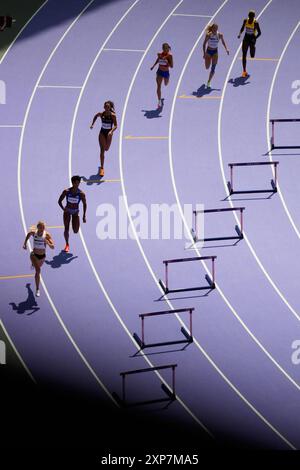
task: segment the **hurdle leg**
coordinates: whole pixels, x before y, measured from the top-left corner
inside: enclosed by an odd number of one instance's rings
[[[271,128],[272,126],[271,139],[271,150],[275,149],[274,148],[274,124],[275,124],[273,120],[271,124],[272,124]]]
[[[142,317],[142,343],[144,344],[145,343],[144,338],[144,317]]]
[[[168,264],[166,261],[165,266],[165,279],[166,291],[168,291]]]

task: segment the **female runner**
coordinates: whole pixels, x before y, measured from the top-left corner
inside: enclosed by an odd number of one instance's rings
[[[155,62],[151,68],[151,71],[158,63],[159,65],[156,75],[157,89],[158,104],[158,108],[162,107],[161,90],[162,81],[164,81],[165,86],[167,86],[169,82],[170,75],[169,71],[169,67],[173,68],[173,57],[170,52],[171,48],[167,42],[162,45],[162,52],[157,54],[157,58]]]
[[[256,46],[256,42],[257,38],[261,35],[261,31],[258,23],[255,18],[255,13],[252,9],[248,15],[248,19],[244,19],[242,27],[238,36],[239,39],[244,30],[246,29],[242,44],[242,51],[243,55],[242,58],[243,64],[243,68],[242,77],[247,77],[248,75],[246,70],[247,56],[248,49],[250,48],[250,54],[251,58],[255,58]]]
[[[113,133],[117,128],[117,123],[116,116],[114,108],[114,103],[111,101],[106,101],[104,104],[104,111],[96,114],[93,119],[90,129],[93,129],[94,124],[99,116],[101,118],[102,124],[99,135],[100,155],[100,167],[99,174],[102,178],[104,175],[104,169],[105,151],[109,150],[112,140]]]
[[[51,236],[45,229],[45,223],[41,221],[37,222],[37,227],[36,231],[31,231],[27,233],[23,246],[23,249],[26,250],[28,241],[31,236],[33,237],[33,250],[30,254],[30,257],[32,265],[35,269],[36,296],[36,297],[40,297],[40,292],[39,288],[41,267],[45,261],[46,253],[45,255],[47,245],[52,249],[54,249],[54,243]]]
[[[228,55],[229,55],[229,50],[228,50],[224,40],[223,34],[219,33],[217,24],[211,24],[207,29],[206,35],[205,39],[203,43],[203,57],[205,61],[205,66],[208,70],[211,65],[211,68],[207,84],[207,88],[211,88],[211,81],[214,75],[216,66],[218,61],[218,44],[220,39],[221,41]]]

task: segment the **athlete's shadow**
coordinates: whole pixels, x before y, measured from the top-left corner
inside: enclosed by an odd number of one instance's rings
[[[242,77],[240,76],[233,79],[232,77],[228,82],[229,83],[233,85],[233,87],[243,86],[251,83],[249,82],[251,81],[247,81],[250,77],[250,75],[246,76],[248,77]]]
[[[94,184],[99,185],[103,183],[105,181],[102,181],[103,177],[99,176],[99,174],[94,174],[96,175],[92,175],[88,178],[84,177],[86,176],[81,176],[82,180],[83,181],[88,185],[92,185]]]
[[[204,96],[208,95],[214,91],[221,91],[220,89],[208,88],[207,88],[205,84],[201,85],[197,90],[197,91],[192,92],[192,95],[198,98],[200,98]]]
[[[154,110],[142,110],[143,114],[144,112],[144,117],[146,117],[148,119],[158,118],[163,117],[159,114],[162,112],[164,105],[164,99],[162,99],[162,106],[161,106]]]
[[[18,305],[14,302],[10,302],[9,305],[11,305],[13,310],[17,312],[19,314],[23,314],[27,312],[28,311],[27,315],[31,315],[36,312],[40,309],[37,304],[35,299],[34,294],[30,286],[31,286],[30,283],[27,283],[26,286],[28,292],[28,296],[26,300],[24,301],[19,303]]]
[[[73,254],[71,253],[66,253],[65,251],[61,250],[61,251],[58,255],[54,256],[52,260],[51,261],[45,260],[45,263],[49,265],[53,268],[59,268],[63,265],[69,264],[72,261],[77,258],[79,257],[77,256],[73,256]]]

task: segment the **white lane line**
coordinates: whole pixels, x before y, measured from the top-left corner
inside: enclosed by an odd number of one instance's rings
[[[282,52],[275,70],[272,81],[269,95],[268,100],[267,112],[266,119],[267,137],[268,147],[270,144],[270,111],[273,92],[274,87],[278,72],[282,61],[288,47],[300,25],[299,21],[291,34]],[[278,192],[285,211],[290,222],[298,238],[300,238],[300,234],[298,229],[288,208],[284,198],[279,184],[277,183]],[[269,155],[270,162],[274,160],[273,159],[272,152],[270,150]]]
[[[176,97],[179,92],[179,88],[184,74],[188,64],[199,42],[205,31],[203,30],[190,53],[183,68],[175,91],[170,114],[169,135],[169,148],[170,170],[174,192],[179,210],[187,232],[190,237],[191,244],[194,245],[194,241],[190,233],[190,229],[185,218],[180,202],[177,190],[174,173],[172,151],[172,132],[174,112],[176,101]],[[262,350],[279,370],[289,379],[299,391],[300,387],[274,359],[270,354],[257,339],[238,315],[218,285],[216,283],[216,288],[222,298],[231,311],[254,341]],[[240,392],[229,380],[224,374],[220,371],[224,379],[228,384],[262,421],[279,437],[292,449],[296,450],[293,444],[288,441]],[[204,351],[199,344],[199,347],[210,361],[213,365],[214,364],[205,351]],[[272,1],[270,0],[265,6],[258,17],[262,14]],[[205,270],[211,277],[211,274],[204,263],[202,262]],[[198,256],[201,256],[199,250],[195,247]],[[226,84],[228,80],[227,76],[225,83]],[[237,52],[239,52],[240,46]],[[230,70],[228,74],[229,77]]]
[[[83,87],[79,86],[74,86],[58,85],[39,85],[38,88],[46,88],[63,89],[80,89]]]
[[[122,188],[124,200],[128,217],[137,243],[143,258],[153,279],[161,293],[165,294],[161,288],[154,272],[143,249],[135,228],[129,209],[124,181],[122,153],[123,138],[125,117],[129,99],[136,77],[146,55],[152,44],[150,43],[139,63],[130,85],[124,105],[120,128],[119,152],[120,170]],[[239,397],[271,430],[291,448],[295,450],[295,447],[258,411],[242,394],[226,376],[194,337],[194,343],[199,349],[208,361],[230,387]],[[169,153],[171,160],[171,136],[174,108],[179,87],[186,67],[188,62],[187,62],[184,67],[180,76],[179,82],[175,90],[171,113],[169,131]],[[190,228],[187,226],[178,197],[174,177],[174,173],[171,165],[171,175],[178,206],[180,211],[188,233],[190,233]],[[208,23],[203,30],[194,47],[189,55],[188,60],[189,61],[197,45],[204,33],[209,23]],[[216,12],[212,19],[214,18],[228,1],[229,0],[225,0]],[[183,327],[187,328],[185,324],[180,317],[176,313],[176,317]],[[222,296],[228,306],[232,309],[229,303],[222,293]],[[174,308],[169,300],[167,299],[168,304],[173,311]],[[194,243],[194,242],[191,236],[191,242]]]
[[[5,52],[0,60],[0,65],[1,65],[6,56],[16,41],[27,26],[39,12],[48,2],[48,0],[45,0],[45,1],[38,9],[29,19],[21,29]]]
[[[95,0],[91,0],[74,20],[62,36],[52,51],[45,64],[39,76],[32,93],[27,107],[24,119],[22,131],[20,139],[18,158],[18,196],[22,222],[25,235],[27,232],[27,226],[24,213],[23,204],[21,183],[22,181],[21,176],[22,154],[24,135],[26,126],[32,103],[42,77],[52,58],[68,33],[84,13]],[[109,391],[102,382],[81,351],[71,335],[58,312],[42,278],[41,279],[41,283],[55,315],[69,340],[85,365],[99,385],[116,406],[120,407]]]
[[[191,17],[208,18],[214,18],[210,15],[204,15],[196,14],[192,14],[176,13],[178,14],[173,14],[173,16]]]
[[[240,50],[241,44],[236,52],[230,67],[224,83],[222,95],[219,112],[218,123],[218,143],[219,155],[220,167],[223,179],[225,190],[229,197],[229,195],[227,185],[227,180],[225,175],[222,152],[221,135],[221,129],[222,113],[224,101],[224,97],[226,92],[228,82],[231,72]],[[284,303],[297,320],[300,320],[300,316],[287,300],[271,277],[260,260],[247,236],[246,232],[244,230],[244,238],[252,254],[263,273],[280,298]],[[233,215],[239,227],[240,223],[235,213]],[[234,206],[230,197],[229,202],[232,208]],[[264,11],[271,2],[273,0],[270,0],[263,10]]]
[[[103,284],[98,274],[88,249],[83,235],[80,228],[79,232],[87,258],[98,284],[113,312],[127,334],[136,349],[139,350],[136,343],[121,316],[116,309]],[[91,73],[104,47],[117,27],[129,12],[127,11],[103,44],[93,62],[87,75],[75,109],[70,135],[69,152],[69,176],[71,179],[72,171],[72,146],[74,134],[74,129],[77,115],[81,99],[85,88]],[[158,34],[172,15],[172,14],[184,0],[180,0],[180,1],[164,21],[153,37],[144,53],[142,58],[139,63],[125,101],[126,106],[125,106],[122,117],[121,129],[123,129],[125,113],[127,104],[133,83],[144,58]],[[215,438],[205,425],[200,421],[180,398],[177,394],[176,396],[177,400],[185,410],[202,428],[206,432],[213,438]],[[171,391],[171,387],[159,373],[158,371],[154,371],[156,375],[163,384]],[[141,354],[150,367],[154,366],[142,350]],[[131,7],[132,9],[139,0],[136,0]],[[122,136],[123,130],[122,130],[120,135]],[[119,141],[122,141],[121,136]]]
[[[2,320],[0,318],[0,326],[3,330],[11,346],[23,367],[33,382],[36,384],[36,381],[25,363],[21,356],[17,350],[15,345],[12,340],[5,327]]]
[[[125,49],[109,48],[103,48],[103,51],[108,51],[125,52],[144,52],[144,50],[138,49]]]

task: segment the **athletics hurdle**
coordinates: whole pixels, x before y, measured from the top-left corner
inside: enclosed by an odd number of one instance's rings
[[[278,149],[300,149],[300,146],[276,146],[275,143],[275,123],[278,122],[300,122],[300,119],[270,119],[271,127],[272,131],[271,132],[271,140],[270,142],[271,146],[271,150]]]
[[[158,403],[163,402],[168,402],[176,400],[175,385],[175,369],[177,366],[177,364],[171,364],[169,365],[155,366],[153,367],[133,370],[129,371],[121,372],[120,375],[122,378],[122,398],[119,397],[117,393],[113,392],[112,395],[120,406],[125,407],[129,407],[145,405]],[[160,370],[169,369],[172,368],[172,390],[170,391],[168,387],[163,383],[161,385],[162,390],[164,391],[168,398],[158,398],[154,399],[128,403],[126,400],[126,396],[125,383],[126,376],[136,374],[155,371]]]
[[[239,240],[243,239],[243,212],[245,209],[245,207],[237,207],[233,208],[229,208],[209,209],[193,211],[194,219],[194,226],[191,230],[192,235],[195,243],[200,242],[228,240]],[[210,213],[227,212],[229,211],[240,211],[240,227],[237,225],[235,225],[235,230],[237,234],[236,236],[231,236],[213,237],[198,239],[198,213]]]
[[[192,329],[192,314],[195,308],[182,308],[184,309],[179,309],[163,311],[155,312],[140,314],[139,316],[141,319],[142,324],[141,325],[141,339],[137,333],[133,333],[133,337],[139,346],[141,350],[147,348],[162,346],[166,346],[178,344],[189,344],[193,342]],[[145,343],[145,328],[144,321],[146,317],[165,315],[172,314],[181,313],[184,312],[189,312],[189,325],[190,335],[184,327],[181,327],[181,331],[185,338],[184,340],[178,340],[161,342],[151,343]]]
[[[190,291],[194,291],[208,289],[215,289],[215,260],[218,256],[206,256],[202,257],[197,257],[166,260],[162,262],[165,264],[165,284],[160,278],[159,283],[165,294],[183,292]],[[208,286],[195,287],[189,288],[169,289],[168,280],[168,265],[172,263],[179,263],[183,262],[198,261],[207,260],[212,259],[212,280],[206,273],[205,278],[208,283]]]
[[[228,192],[229,190],[229,195],[236,194],[260,193],[277,193],[277,165],[280,163],[277,161],[272,161],[270,162],[256,162],[234,163],[229,163],[228,165],[230,168],[230,181],[227,182]],[[271,179],[271,185],[272,189],[250,190],[233,190],[233,167],[252,166],[270,165],[274,166],[274,179],[275,180]]]

